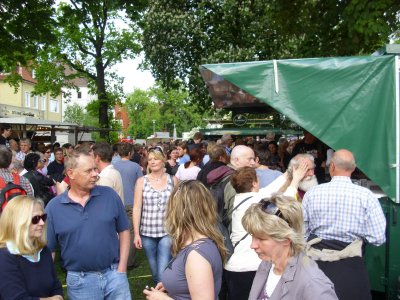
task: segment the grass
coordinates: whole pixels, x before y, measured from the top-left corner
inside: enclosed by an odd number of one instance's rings
[[[137,300],[141,300],[145,298],[142,292],[146,285],[150,286],[154,286],[150,273],[150,269],[145,255],[143,250],[136,250],[136,260],[140,266],[132,270],[128,270],[128,273],[127,273],[132,299]],[[64,292],[64,299],[68,299],[67,297],[66,280],[66,274],[62,271],[60,262],[59,257],[61,256],[57,252],[55,265],[59,280],[60,280],[63,286]]]

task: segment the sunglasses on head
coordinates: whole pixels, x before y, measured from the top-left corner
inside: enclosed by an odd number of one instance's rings
[[[163,154],[164,154],[163,149],[161,147],[157,146],[152,148],[151,149],[150,147],[149,152],[159,152]]]
[[[46,222],[47,218],[47,214],[45,213],[41,215],[39,215],[32,217],[32,221],[31,219],[32,224],[36,225],[37,224],[41,221],[39,220],[43,220],[43,222]]]
[[[268,200],[261,200],[260,202],[262,211],[270,215],[274,215],[280,218],[286,222],[290,227],[290,223],[284,217],[281,211],[276,205],[276,204]]]

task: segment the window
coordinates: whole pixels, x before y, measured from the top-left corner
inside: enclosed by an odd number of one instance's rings
[[[42,96],[41,99],[41,110],[44,111],[46,110],[46,96]]]
[[[32,78],[35,79],[36,73],[35,75],[35,71],[34,68],[31,72]]]
[[[35,95],[33,97],[33,107],[36,109],[40,108],[39,107],[39,96]]]
[[[25,92],[25,107],[30,107],[30,94],[29,92]]]
[[[80,91],[78,91],[77,96],[78,99],[81,99],[82,97],[82,92]]]
[[[50,99],[50,107],[49,111],[51,112],[58,113],[59,111],[59,101],[55,99]]]

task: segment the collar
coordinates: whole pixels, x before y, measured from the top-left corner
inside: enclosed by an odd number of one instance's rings
[[[352,182],[350,177],[346,176],[335,176],[333,177],[332,177],[331,181],[339,181],[350,182],[350,183]]]
[[[114,168],[112,164],[110,164],[104,168],[99,174],[99,178],[100,177],[104,176],[104,173],[107,171],[105,170],[112,169]]]
[[[63,192],[60,196],[61,197],[60,202],[60,203],[65,204],[73,204],[77,203],[73,201],[69,198],[68,194],[69,190],[68,188],[67,190]],[[88,201],[93,197],[99,196],[101,194],[98,186],[96,186],[90,191],[90,195]]]
[[[10,241],[6,241],[6,246],[9,252],[14,255],[20,255],[25,258],[31,262],[36,263],[40,262],[40,260],[41,256],[40,256],[43,249],[40,249],[37,254],[37,260],[35,260],[33,255],[22,255],[17,247],[14,242]]]

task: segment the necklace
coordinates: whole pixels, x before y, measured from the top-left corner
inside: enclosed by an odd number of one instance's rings
[[[155,178],[155,177],[151,175],[149,176],[150,178],[151,179],[157,182],[159,182],[162,178],[164,174],[162,174],[157,178]]]

